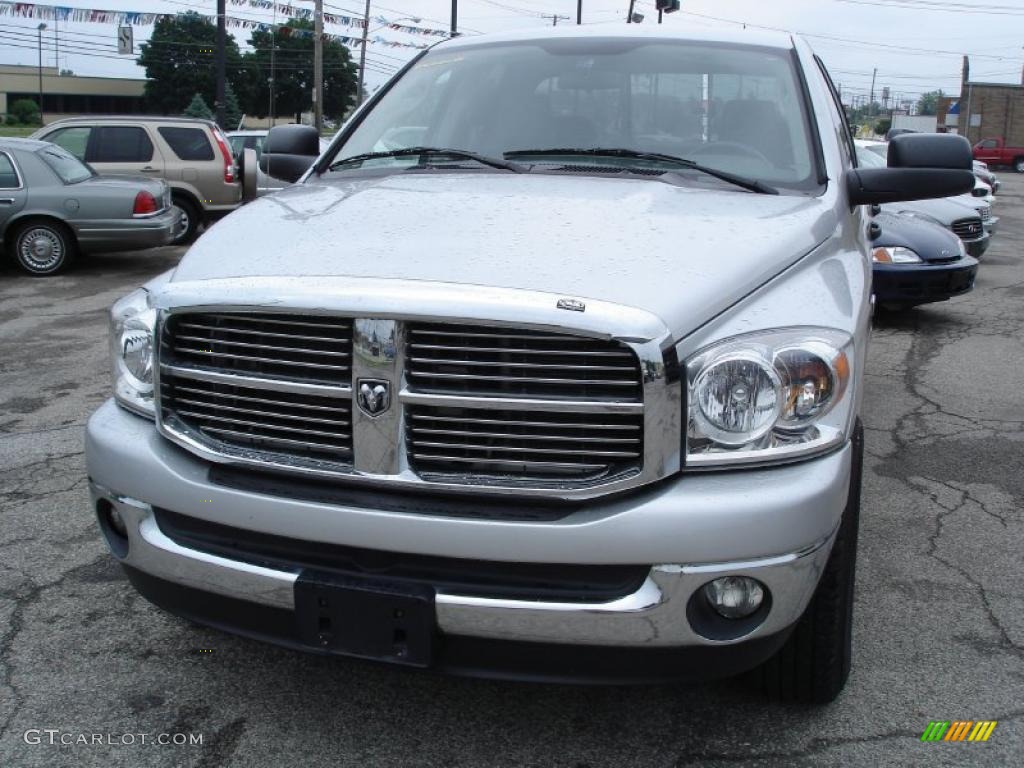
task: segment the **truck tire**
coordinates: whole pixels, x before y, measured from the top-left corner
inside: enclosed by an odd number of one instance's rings
[[[1014,159],[1013,167],[1016,172],[1020,173],[1024,173],[1024,156],[1022,156]]]
[[[77,243],[74,235],[68,227],[57,221],[46,219],[32,219],[18,226],[12,239],[11,254],[14,261],[21,270],[31,276],[42,277],[54,275],[64,270],[73,260],[77,253]]]
[[[850,674],[852,643],[852,618],[863,455],[863,428],[858,419],[852,440],[853,456],[847,505],[824,572],[809,604],[786,643],[775,655],[753,672],[754,682],[772,699],[785,703],[825,704],[834,700],[842,690]]]

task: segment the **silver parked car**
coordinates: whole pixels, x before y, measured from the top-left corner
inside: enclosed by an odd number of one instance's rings
[[[169,188],[163,181],[141,177],[99,176],[87,165],[62,148],[50,143],[28,139],[0,139],[0,238],[19,268],[30,274],[40,276],[55,274],[65,268],[78,252],[131,250],[169,244],[176,230],[176,217],[172,209]]]
[[[176,269],[123,298],[111,309],[115,394],[88,421],[86,465],[101,533],[138,591],[157,604],[193,620],[296,648],[435,670],[531,678],[656,680],[730,675],[758,667],[764,688],[779,698],[821,703],[836,697],[849,675],[863,444],[859,417],[871,308],[870,205],[970,190],[971,147],[959,136],[905,136],[892,141],[888,168],[857,169],[839,95],[807,44],[787,34],[614,25],[455,38],[429,48],[364,105],[321,156],[316,131],[299,125],[273,128],[262,150],[294,185],[249,204],[200,238]]]

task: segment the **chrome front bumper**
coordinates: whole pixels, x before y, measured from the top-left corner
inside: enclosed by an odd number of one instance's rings
[[[759,637],[768,637],[787,628],[800,617],[816,586],[829,554],[832,536],[805,550],[775,557],[739,562],[692,565],[662,564],[653,566],[646,580],[636,592],[608,602],[548,602],[480,597],[438,591],[435,604],[439,629],[445,634],[518,641],[628,647],[667,647],[732,644]],[[155,578],[192,588],[279,609],[294,610],[294,585],[300,574],[296,571],[275,570],[183,547],[162,533],[150,504],[120,495],[91,482],[93,506],[104,500],[114,506],[129,532],[127,553],[111,546],[120,561]],[[723,575],[748,575],[766,584],[772,596],[771,609],[763,622],[747,635],[724,641],[705,638],[690,627],[686,607],[691,597],[708,581]]]
[[[718,646],[773,635],[793,624],[804,611],[822,573],[847,501],[853,454],[850,444],[820,458],[778,467],[678,475],[641,491],[591,501],[566,517],[551,521],[514,521],[451,517],[312,501],[225,486],[210,480],[209,465],[160,436],[152,422],[127,412],[109,400],[91,418],[86,431],[86,456],[95,509],[101,499],[115,506],[127,526],[127,547],[113,552],[126,566],[163,581],[268,608],[292,610],[298,570],[283,563],[270,569],[181,546],[160,531],[154,508],[265,535],[381,551],[502,562],[589,565],[651,565],[647,578],[635,592],[607,602],[549,602],[438,592],[435,611],[441,631],[450,635],[565,644],[635,647]],[[768,587],[772,603],[761,624],[745,635],[725,641],[710,640],[695,632],[686,616],[689,600],[705,583],[721,575],[750,575]]]

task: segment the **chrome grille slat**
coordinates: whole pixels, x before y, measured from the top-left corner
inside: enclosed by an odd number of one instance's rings
[[[182,329],[217,331],[240,335],[266,336],[274,338],[295,339],[306,341],[347,342],[350,340],[346,337],[330,336],[319,336],[299,334],[289,334],[259,330],[236,328],[218,327],[214,325],[188,322],[181,322],[177,326]]]
[[[575,385],[580,387],[581,383],[578,379],[561,378],[525,377],[503,376],[491,376],[478,374],[445,373],[439,372],[430,372],[429,376],[438,378],[498,382],[522,383],[527,384]],[[636,387],[637,383],[635,380],[600,379],[586,381],[586,383],[600,385]]]
[[[176,341],[192,341],[206,344],[237,347],[294,353],[333,357],[349,357],[348,353],[331,350],[321,350],[296,347],[277,346],[250,342],[241,342],[222,339],[210,339],[201,337],[178,334]]]
[[[239,438],[245,438],[268,444],[292,447],[298,446],[320,450],[336,451],[344,455],[350,455],[352,450],[349,446],[274,437],[211,427],[203,427],[201,431]]]
[[[203,350],[184,348],[174,345],[174,351],[205,356],[211,358],[267,363],[279,365],[307,367],[319,369],[345,371],[351,368],[348,366],[269,358]]]
[[[199,400],[188,398],[178,397],[177,403],[197,407],[207,408],[214,407],[234,413],[241,413],[273,419],[280,419],[339,426],[350,426],[350,422],[283,413],[276,413],[218,403],[214,406]],[[179,413],[184,414],[185,410],[179,410]]]
[[[628,451],[610,451],[552,448],[522,447],[490,445],[481,445],[462,442],[445,442],[417,439],[416,446],[431,448],[456,448],[467,451],[484,451],[494,453],[519,453],[554,454],[570,456],[595,456],[621,458],[633,458],[638,456],[638,452]]]
[[[178,384],[176,387],[178,391],[209,396],[218,399],[230,398],[237,401],[250,402],[255,402],[263,404],[283,406],[287,408],[297,407],[293,404],[284,401],[267,399],[267,398],[225,394],[216,392],[207,392],[203,390]],[[309,404],[304,404],[300,407],[306,410],[318,410],[332,412],[337,412],[336,406],[317,405]],[[184,397],[179,400],[184,402]]]
[[[566,349],[546,349],[456,346],[435,344],[425,344],[417,342],[411,342],[408,347],[412,350],[467,351],[486,353],[508,353],[520,355],[544,355],[579,356],[594,356],[624,359],[633,359],[632,352],[572,350]]]
[[[496,466],[515,467],[532,467],[536,469],[554,469],[587,470],[594,471],[603,469],[605,465],[577,462],[558,462],[527,460],[516,459],[518,460],[498,461],[490,462]],[[422,461],[431,461],[476,464],[480,464],[480,460],[466,457],[433,455],[414,453],[413,457]]]
[[[449,336],[468,337],[512,339],[520,340],[524,339],[533,340],[549,340],[580,341],[581,337],[565,334],[538,332],[531,334],[504,333],[497,329],[492,331],[452,330],[430,330],[418,328],[411,328],[410,335],[432,335],[445,337]]]
[[[515,439],[529,438],[529,440],[575,442],[591,442],[629,444],[640,444],[640,438],[617,438],[570,435],[554,435],[501,433],[465,430],[448,430],[417,427],[417,434],[463,436],[470,436],[480,438]]]
[[[271,424],[262,422],[239,419],[183,409],[178,409],[176,413],[180,416],[191,416],[209,421],[220,422],[241,426],[251,426],[273,431],[293,432],[298,434],[346,438],[351,437],[350,433],[342,432],[332,432]]]
[[[351,324],[347,322],[342,323],[332,318],[333,322],[313,322],[312,316],[304,316],[299,320],[271,317],[266,314],[256,314],[235,313],[231,314],[212,314],[203,316],[234,322],[257,322],[272,325],[286,325],[302,327],[340,329],[351,332]]]
[[[488,424],[498,424],[510,426],[537,427],[552,427],[597,430],[608,430],[639,431],[642,427],[638,424],[621,425],[613,424],[572,424],[547,421],[538,421],[508,420],[481,418],[444,417],[421,414],[413,414],[412,419],[428,421],[443,421],[457,423]]]
[[[412,357],[408,360],[413,363],[423,363],[448,366],[504,367],[511,368],[542,369],[564,369],[586,371],[615,371],[632,373],[632,366],[615,366],[583,365],[570,363],[560,364],[554,363],[486,361],[460,360],[454,360],[439,358],[430,358]]]

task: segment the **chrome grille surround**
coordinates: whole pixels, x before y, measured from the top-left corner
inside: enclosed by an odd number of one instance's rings
[[[223,285],[191,286],[187,296],[163,295],[157,299],[159,339],[180,316],[210,312],[313,317],[328,322],[351,323],[355,340],[349,381],[330,383],[220,370],[174,360],[160,344],[155,376],[157,428],[165,437],[206,460],[222,464],[339,479],[346,482],[407,491],[417,487],[436,491],[572,499],[593,498],[652,482],[680,470],[682,389],[672,338],[659,319],[643,311],[588,299],[586,315],[557,311],[551,294],[491,288],[478,306],[471,306],[480,289],[439,284],[408,287],[423,315],[398,315],[396,302],[409,307],[409,298],[391,282],[349,280],[337,283],[330,307],[305,287],[285,302],[279,281],[267,281],[259,304],[224,306],[204,301],[203,292],[221,292]],[[509,331],[543,332],[616,344],[635,355],[639,380],[635,401],[521,396],[486,396],[417,391],[406,378],[405,333],[417,323],[485,326]],[[545,473],[514,476],[481,471],[459,472],[416,463],[408,436],[416,415],[431,411],[451,417],[454,409],[492,412],[495,420],[539,421],[545,411],[556,421],[578,421],[599,432],[603,415],[611,425],[635,424],[641,431],[640,461],[630,456],[613,456],[608,466],[582,474]],[[268,393],[302,394],[301,403],[336,405],[338,414],[352,419],[353,454],[294,453],[269,446],[238,445],[215,439],[173,413],[174,402],[164,405],[163,394],[176,382],[189,378],[230,387],[258,388]],[[390,384],[390,409],[372,418],[355,404],[353,383],[365,377]],[[394,333],[386,346],[370,340],[370,355],[359,351],[370,328]],[[474,291],[471,299],[453,304],[452,293]],[[456,305],[464,314],[444,319]],[[252,292],[253,281],[246,281],[246,291]],[[245,389],[234,389],[243,396],[250,396]],[[395,353],[383,354],[389,345]],[[368,438],[376,431],[376,443]]]
[[[983,235],[984,229],[980,217],[974,217],[957,220],[952,223],[951,228],[954,233],[963,240],[974,240],[979,238]]]

